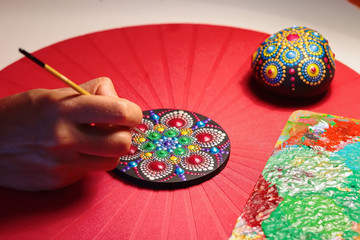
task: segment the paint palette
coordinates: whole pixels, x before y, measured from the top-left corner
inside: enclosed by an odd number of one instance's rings
[[[158,109],[143,112],[143,119],[138,128],[145,133],[143,134],[134,131],[132,138],[132,145],[128,154],[120,158],[119,166],[114,170],[119,176],[143,186],[155,188],[170,188],[185,187],[200,183],[211,178],[220,172],[225,166],[228,160],[230,152],[230,142],[228,137],[224,130],[215,122],[209,118],[197,113],[176,109]]]
[[[292,114],[279,139],[272,155],[269,159],[232,233],[231,240],[238,239],[359,239],[360,229],[360,120],[349,119],[336,116],[305,111],[297,111]]]

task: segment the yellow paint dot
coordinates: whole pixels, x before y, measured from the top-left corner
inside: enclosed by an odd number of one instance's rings
[[[310,64],[307,68],[307,72],[309,76],[314,77],[318,76],[319,74],[319,70],[320,70],[317,64]]]
[[[278,72],[277,67],[273,65],[269,65],[266,70],[266,73],[267,77],[271,78],[272,79],[276,78]]]
[[[146,140],[146,138],[141,138],[140,137],[139,142],[145,142]]]
[[[252,61],[254,61],[255,60],[258,53],[258,51],[255,51],[252,57]]]
[[[190,145],[189,144],[188,149],[192,150],[196,148],[195,147],[194,145]]]
[[[144,154],[146,155],[145,156],[147,157],[151,157],[152,155],[152,153],[148,152]]]
[[[159,127],[157,130],[160,132],[163,132],[165,129],[163,127]]]
[[[185,131],[181,131],[181,135],[188,135],[189,133],[190,132],[183,130]]]
[[[177,159],[177,157],[173,156],[171,156],[170,159],[172,161],[176,161]]]

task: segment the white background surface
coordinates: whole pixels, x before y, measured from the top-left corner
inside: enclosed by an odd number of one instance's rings
[[[345,0],[304,0],[300,1],[292,0],[219,0],[0,0],[0,25],[1,33],[0,56],[0,70],[22,57],[18,50],[19,46],[32,52],[62,40],[97,31],[128,26],[158,23],[202,23],[246,28],[271,34],[288,27],[295,25],[308,27],[318,31],[328,39],[331,47],[338,60],[360,73],[360,8]]]

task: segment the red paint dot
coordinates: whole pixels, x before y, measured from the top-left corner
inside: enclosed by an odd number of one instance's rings
[[[291,82],[295,82],[295,77],[291,77],[290,80]]]
[[[268,75],[269,73],[271,75],[273,72],[270,68],[268,71]]]
[[[137,147],[133,145],[131,145],[129,150],[128,155],[132,155],[136,153],[137,149]]]
[[[326,56],[324,59],[325,64],[326,63],[328,63],[328,58]]]
[[[315,67],[311,67],[310,70],[313,74],[314,73],[316,72],[316,68]]]
[[[299,35],[295,34],[291,34],[287,36],[287,40],[290,41],[295,41],[299,39]]]
[[[195,165],[201,164],[204,160],[201,156],[193,155],[188,158],[188,163]]]
[[[171,119],[168,123],[169,126],[172,127],[180,128],[184,126],[185,125],[185,121],[183,119],[179,118],[173,118],[175,119]]]
[[[140,124],[140,126],[139,124],[137,128],[142,131],[144,132],[149,129],[148,128],[145,124]]]
[[[207,142],[211,141],[213,138],[214,137],[210,134],[206,133],[200,133],[196,135],[197,140],[204,143]]]
[[[293,87],[295,87],[295,84],[290,85]]]
[[[295,74],[295,70],[292,68],[290,69],[289,70],[289,74],[291,74],[291,75]]]
[[[327,68],[330,69],[330,64],[329,65],[328,63]]]
[[[162,162],[156,161],[152,161],[154,162],[151,162],[149,166],[150,170],[157,171],[161,171],[165,169],[166,168],[166,164]]]

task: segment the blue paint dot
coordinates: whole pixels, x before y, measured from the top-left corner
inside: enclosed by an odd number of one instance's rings
[[[185,173],[185,171],[181,168],[177,167],[179,168],[176,168],[175,172],[177,175],[181,175]]]
[[[296,58],[296,52],[292,51],[290,51],[286,53],[286,57],[289,59],[293,59]]]
[[[273,46],[269,46],[266,51],[269,53],[272,53],[275,49],[275,47]]]
[[[317,45],[313,44],[309,46],[311,51],[313,52],[317,52],[319,49]]]
[[[199,121],[195,124],[199,127],[204,127],[205,125],[206,124],[202,121]]]
[[[219,149],[215,147],[212,147],[210,150],[210,151],[212,154],[216,154],[219,153]]]
[[[151,114],[150,117],[152,120],[159,120],[160,117],[156,114]]]
[[[131,168],[133,168],[137,166],[138,164],[134,161],[132,161],[128,163],[128,166]]]

